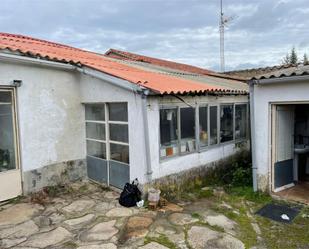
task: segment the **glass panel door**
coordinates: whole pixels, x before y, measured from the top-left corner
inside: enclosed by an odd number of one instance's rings
[[[17,168],[16,161],[15,136],[14,122],[14,118],[13,99],[12,92],[6,92],[0,91],[0,172],[11,170]]]
[[[13,198],[21,194],[22,194],[21,175],[18,158],[17,133],[16,122],[15,99],[14,89],[0,89],[0,201],[2,201]]]

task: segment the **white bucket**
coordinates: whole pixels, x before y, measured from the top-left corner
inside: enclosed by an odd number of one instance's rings
[[[148,191],[148,201],[151,202],[159,202],[160,198],[160,195],[161,191],[153,188],[149,188]]]

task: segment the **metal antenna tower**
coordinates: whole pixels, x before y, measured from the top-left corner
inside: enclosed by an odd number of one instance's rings
[[[223,0],[220,0],[220,21],[219,25],[220,35],[220,62],[221,72],[224,72],[225,70],[225,54],[224,56],[225,50],[224,46],[225,44],[225,40],[224,36],[225,28],[226,27],[228,22],[232,21],[237,16],[226,17],[224,16],[223,9]]]
[[[220,62],[221,72],[224,72],[225,70],[225,63],[224,46],[224,22],[223,5],[222,0],[220,0],[220,21],[219,25],[220,35]]]

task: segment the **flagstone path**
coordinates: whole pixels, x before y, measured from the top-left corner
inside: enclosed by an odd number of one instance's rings
[[[50,199],[45,205],[33,204],[27,199],[22,199],[19,203],[0,206],[0,248],[33,249],[43,248],[54,249],[76,248],[81,249],[107,249],[126,248],[157,249],[174,248],[187,249],[191,248],[234,249],[245,249],[244,244],[236,236],[238,224],[223,215],[207,209],[200,204],[199,217],[195,217],[187,206],[171,204],[164,210],[158,211],[150,211],[144,208],[123,208],[118,203],[119,193],[109,190],[104,190],[93,183],[79,183],[72,186],[73,192],[62,196]]]

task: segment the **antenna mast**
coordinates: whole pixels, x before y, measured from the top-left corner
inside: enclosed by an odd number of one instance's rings
[[[220,0],[220,22],[219,26],[220,34],[220,62],[221,72],[224,72],[225,70],[225,64],[224,47],[224,25],[225,23],[223,11],[223,5],[222,0]]]

